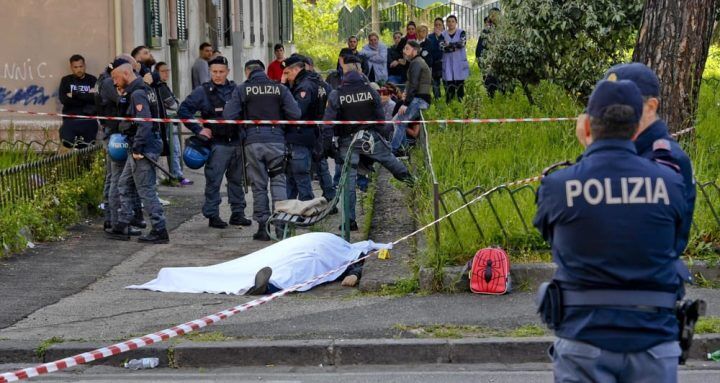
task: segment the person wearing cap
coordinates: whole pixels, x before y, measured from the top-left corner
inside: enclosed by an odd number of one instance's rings
[[[203,216],[207,218],[209,227],[220,229],[225,229],[229,225],[220,216],[219,206],[222,200],[220,193],[223,177],[227,178],[227,186],[228,202],[231,207],[230,225],[251,226],[251,221],[245,217],[246,200],[243,187],[244,179],[244,166],[242,148],[243,131],[236,125],[228,124],[209,124],[185,123],[186,127],[196,134],[210,140],[212,144],[211,152],[204,167],[204,174],[206,179],[205,190],[205,200],[202,210]],[[211,76],[211,80],[194,89],[190,95],[181,103],[178,112],[178,117],[182,119],[192,119],[198,111],[203,119],[222,119],[226,103],[230,100],[233,92],[236,88],[236,83],[227,79],[230,72],[227,59],[222,56],[218,56],[208,62]]]
[[[405,97],[403,103],[394,119],[397,120],[416,120],[420,118],[421,111],[427,109],[431,103],[432,81],[432,76],[430,68],[421,56],[422,48],[419,42],[413,40],[406,44],[403,52],[405,59],[409,62],[409,66],[407,74],[407,81],[405,89]],[[392,153],[397,153],[407,145],[406,133],[407,123],[396,123],[391,145]]]
[[[137,238],[140,243],[160,244],[168,243],[169,239],[163,209],[158,197],[156,187],[156,171],[154,167],[163,149],[163,144],[160,135],[160,124],[156,122],[135,121],[122,128],[127,137],[130,148],[126,162],[118,181],[120,200],[120,210],[117,222],[108,234],[109,239],[129,240],[131,234],[131,224],[135,218],[135,202],[132,187],[133,181],[146,213],[150,218],[152,229],[148,234]],[[124,59],[118,59],[113,64],[111,75],[115,85],[128,98],[124,115],[135,118],[159,118],[159,107],[155,92],[137,75],[128,61]]]
[[[350,48],[343,48],[340,52],[338,57],[337,66],[337,70],[330,72],[326,78],[326,82],[330,85],[332,89],[337,89],[340,85],[342,83],[343,75],[342,67],[344,62],[345,57],[354,55]]]
[[[348,178],[348,188],[350,203],[350,230],[358,230],[355,214],[357,171],[361,153],[370,159],[378,162],[392,173],[395,178],[410,184],[415,180],[402,162],[392,155],[389,145],[378,132],[383,128],[378,125],[368,125],[349,124],[323,128],[323,140],[332,139],[330,132],[338,137],[339,153],[338,159],[341,167],[349,150],[352,150]],[[360,121],[367,120],[385,120],[384,112],[379,94],[369,84],[361,72],[360,59],[354,56],[346,56],[343,63],[343,81],[340,87],[330,94],[327,107],[325,111],[324,120]],[[352,148],[350,146],[356,133],[362,130],[367,131],[374,142],[373,148],[369,152],[363,149],[363,140],[357,140]]]
[[[311,170],[313,149],[316,145],[319,135],[319,127],[312,125],[291,125],[286,128],[286,140],[290,157],[287,172],[287,189],[288,199],[298,199],[302,201],[308,201],[314,198],[312,187]],[[286,82],[301,111],[300,120],[310,121],[319,120],[323,117],[319,99],[320,84],[313,79],[305,69],[305,57],[298,55],[293,55],[283,61],[283,78]]]
[[[635,146],[639,155],[648,158],[670,165],[678,169],[684,180],[686,197],[686,217],[680,238],[677,243],[676,252],[682,255],[688,243],[696,197],[696,187],[691,160],[679,144],[670,134],[666,122],[659,118],[657,113],[660,108],[660,85],[659,80],[654,71],[642,63],[617,64],[606,72],[605,78],[610,78],[633,81],[639,88],[644,100],[643,115],[639,125],[638,134],[635,140]],[[679,267],[680,276],[688,282],[691,275],[684,263],[680,262]]]
[[[286,154],[285,125],[264,124],[260,125],[249,124],[240,126],[245,137],[244,150],[247,166],[247,175],[252,186],[253,198],[253,218],[258,224],[258,230],[253,236],[254,240],[269,241],[270,237],[266,229],[267,222],[273,210],[274,202],[287,199],[285,170],[286,166]],[[288,88],[269,79],[265,73],[265,66],[260,60],[249,60],[244,67],[247,80],[235,88],[223,112],[224,119],[269,120],[297,120],[302,116],[297,103]],[[273,204],[268,200],[268,180]]]
[[[581,161],[574,165],[545,176],[537,192],[537,212],[533,223],[550,245],[557,268],[552,282],[541,285],[540,314],[558,338],[550,350],[556,382],[676,382],[679,357],[681,353],[675,308],[678,291],[682,282],[677,276],[675,262],[680,258],[675,247],[686,217],[683,178],[668,167],[638,155],[632,139],[637,133],[643,113],[643,99],[639,89],[632,81],[599,81],[589,100],[587,118],[582,119],[581,128],[590,138],[582,142],[587,145]]]

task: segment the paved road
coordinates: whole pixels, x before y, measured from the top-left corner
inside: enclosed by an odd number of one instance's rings
[[[223,382],[246,383],[254,382],[279,383],[365,383],[372,382],[413,383],[458,383],[462,382],[523,383],[539,383],[552,382],[552,373],[548,364],[525,364],[512,366],[498,365],[426,365],[404,366],[365,366],[337,368],[333,367],[294,368],[286,367],[201,369],[165,369],[134,371],[129,371],[118,368],[99,366],[73,372],[64,372],[36,379],[39,382],[144,382]],[[687,383],[702,383],[720,381],[720,370],[711,366],[696,365],[692,370],[684,369],[680,374],[680,381]]]

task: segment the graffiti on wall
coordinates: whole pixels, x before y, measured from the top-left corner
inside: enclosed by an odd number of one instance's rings
[[[34,82],[53,78],[53,75],[48,73],[48,64],[44,62],[35,63],[29,58],[22,62],[6,62],[0,65],[0,105],[44,105],[52,98],[57,96],[57,92],[47,93],[45,87]],[[3,84],[10,82],[24,82],[23,86],[19,87]]]

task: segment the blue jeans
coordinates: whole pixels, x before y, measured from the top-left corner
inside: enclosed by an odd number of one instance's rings
[[[146,213],[149,216],[153,231],[161,231],[166,229],[166,222],[162,206],[159,201],[156,189],[156,170],[150,162],[146,159],[134,160],[130,152],[119,179],[119,188],[121,207],[118,219],[119,223],[129,224],[135,216],[134,206],[136,202],[133,197],[132,182],[134,181],[137,192]],[[145,156],[152,156],[153,160],[157,161],[159,155],[146,153]]]
[[[287,170],[287,195],[288,199],[298,199],[301,201],[313,200],[314,196],[312,189],[312,181],[310,172],[312,160],[311,148],[302,145],[290,144],[289,146],[291,157]]]
[[[677,382],[678,366],[678,361],[681,351],[678,341],[662,343],[644,351],[631,353],[619,353],[607,351],[586,343],[559,337],[549,351],[553,364],[555,382],[607,382],[672,383]]]
[[[415,97],[411,102],[404,114],[399,114],[394,117],[393,120],[418,120],[420,116],[420,111],[428,109],[429,105],[425,100]],[[394,134],[390,145],[393,152],[397,151],[402,146],[407,146],[406,132],[407,124],[403,123],[394,123]]]
[[[402,76],[395,75],[391,75],[390,77],[389,75],[387,82],[392,83],[396,85],[400,84],[404,84],[404,82]]]
[[[173,140],[173,153],[167,157],[168,162],[169,170],[172,176],[179,180],[183,179],[184,177],[182,170],[180,159],[180,143],[177,133],[176,135],[176,124],[166,124],[166,133],[169,140]]]
[[[243,187],[244,181],[244,164],[242,160],[242,146],[238,144],[236,145],[214,144],[212,148],[210,155],[204,167],[204,172],[206,180],[205,191],[205,202],[202,209],[203,217],[210,218],[219,216],[219,206],[221,202],[220,189],[223,181],[223,177],[227,178],[227,186],[228,202],[231,206],[231,213],[243,216],[246,205],[245,195]]]

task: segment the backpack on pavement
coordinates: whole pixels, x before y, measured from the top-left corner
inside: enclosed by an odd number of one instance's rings
[[[469,274],[470,284],[470,288],[473,293],[481,294],[500,295],[510,292],[511,288],[510,263],[507,253],[501,248],[485,248],[479,250],[472,259]]]

